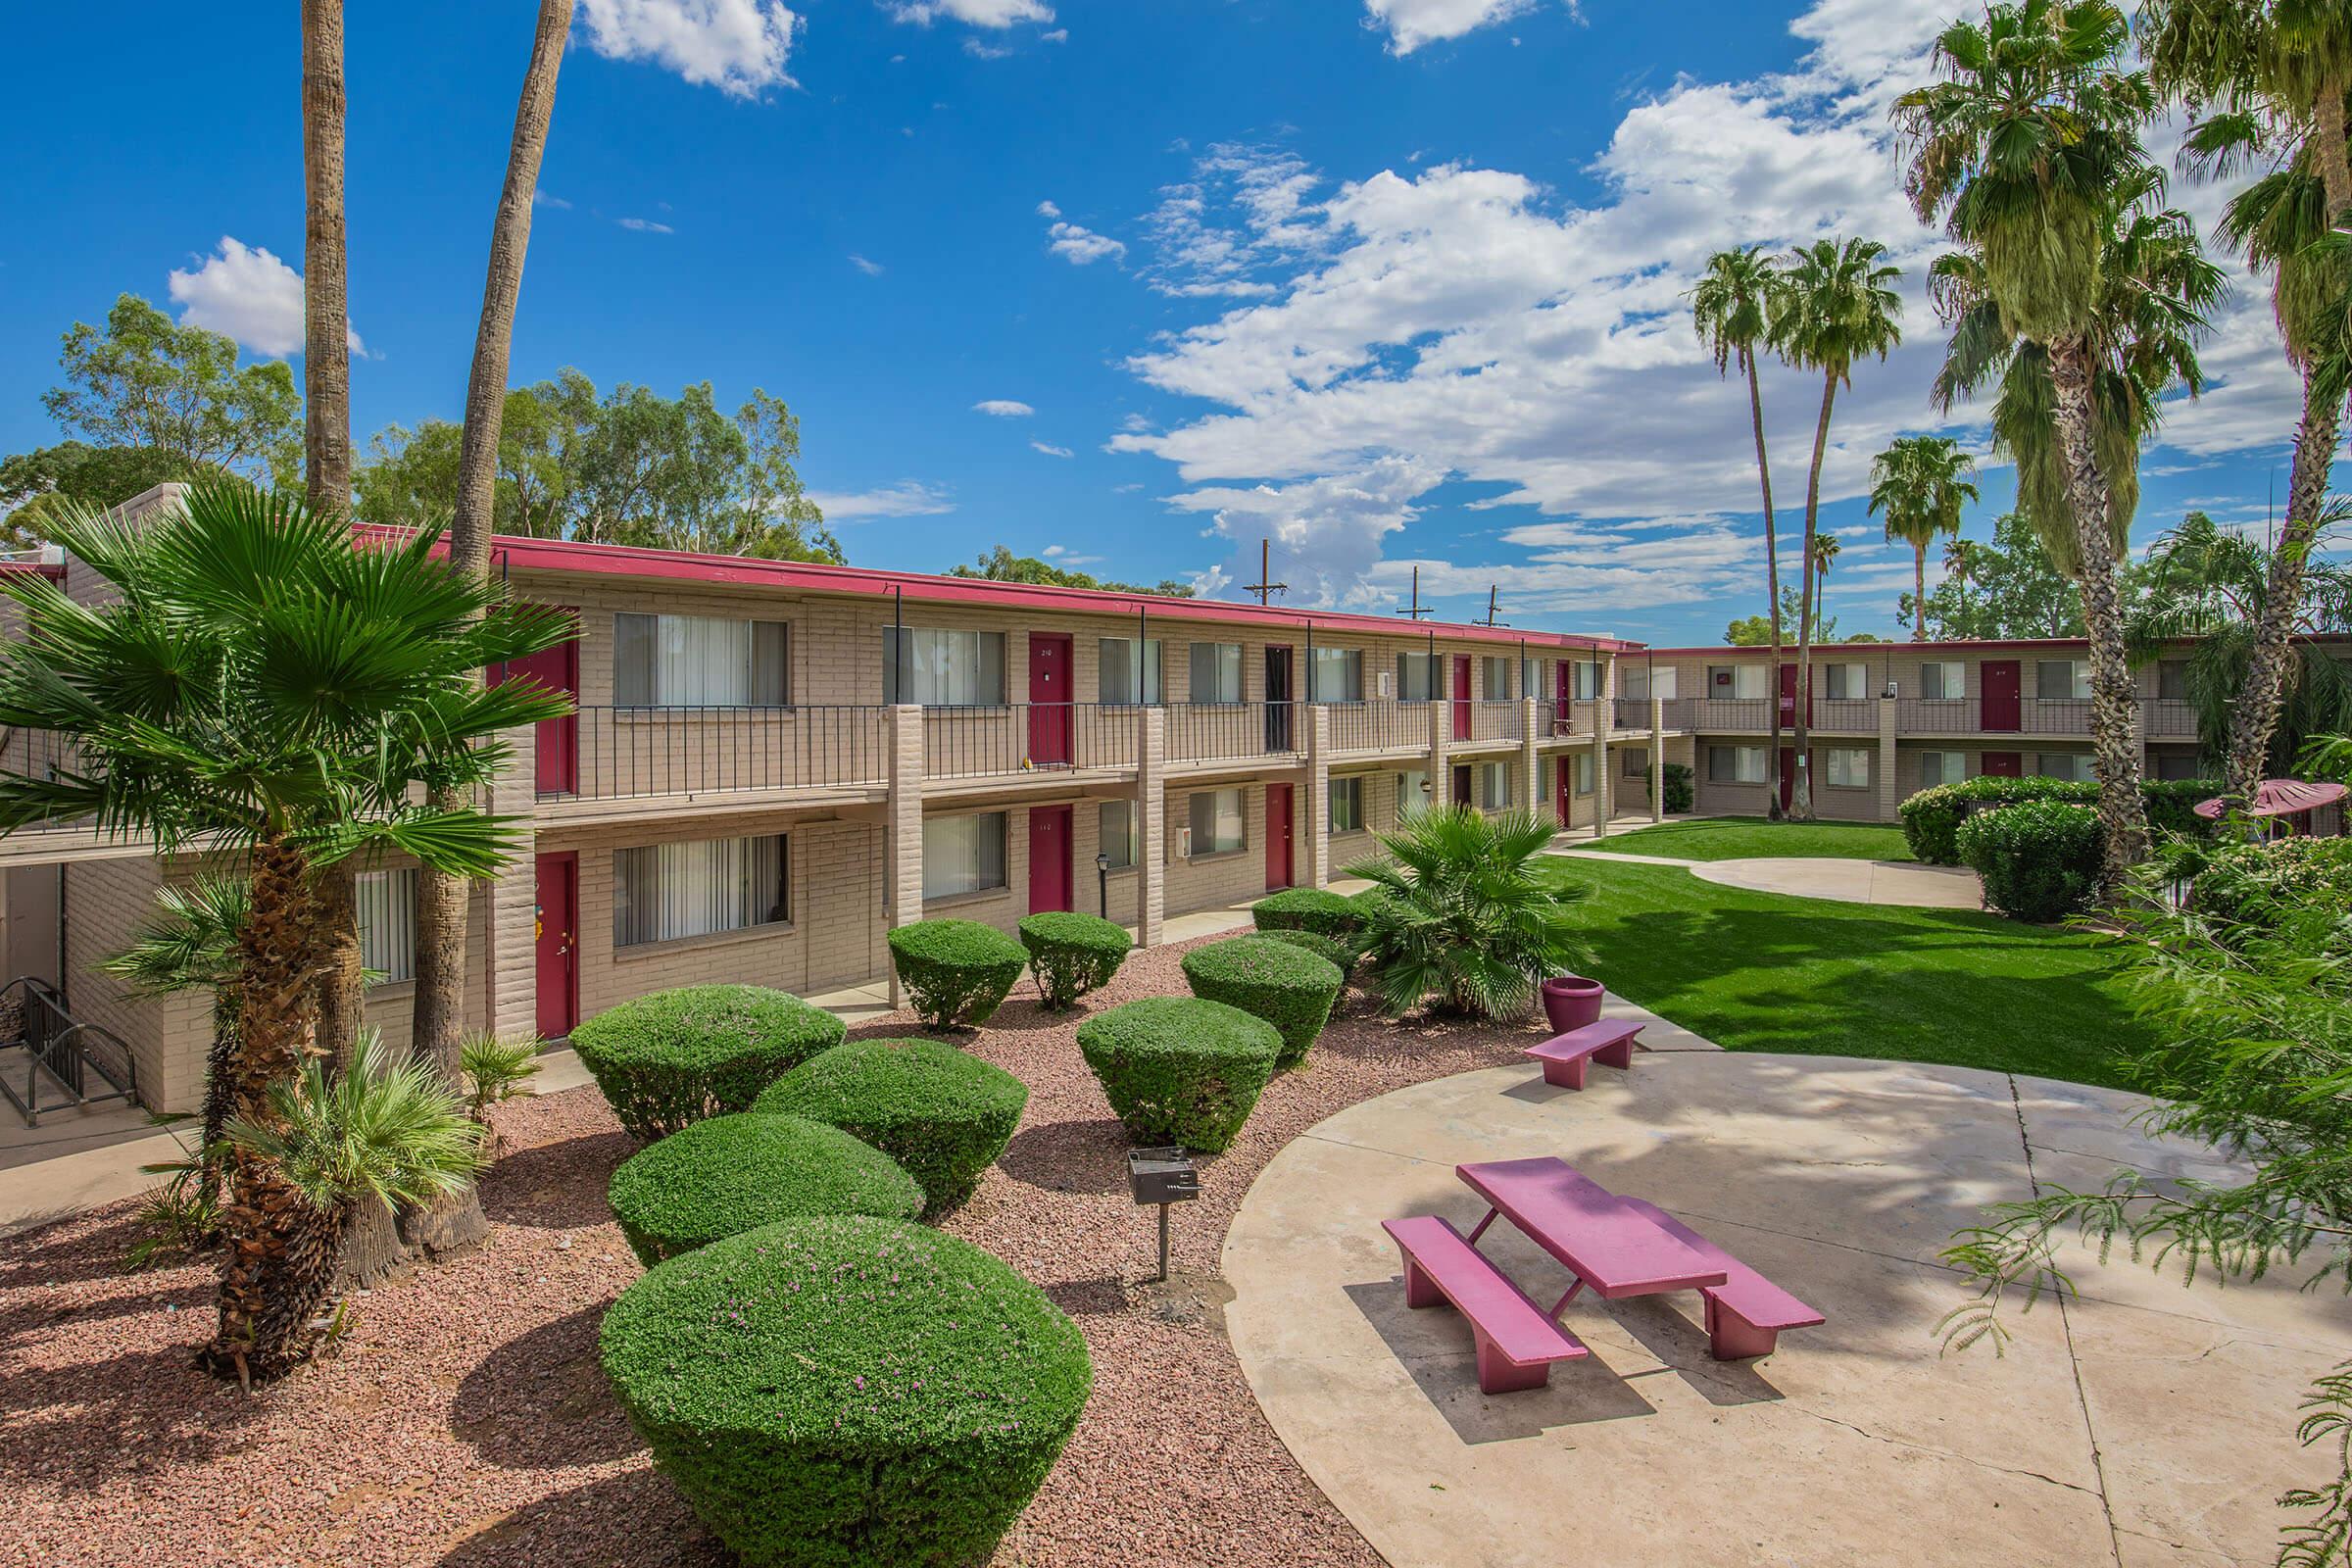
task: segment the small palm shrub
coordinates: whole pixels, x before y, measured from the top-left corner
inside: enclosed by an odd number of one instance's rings
[[[898,975],[927,1029],[943,1030],[987,1022],[1009,993],[1028,962],[1028,953],[1023,946],[994,927],[964,919],[923,920],[889,931],[887,939]]]
[[[2101,875],[2103,846],[2096,808],[2058,801],[2033,801],[1971,816],[1960,824],[1955,841],[1964,861],[1981,876],[1986,903],[2013,918],[2047,923],[2086,909],[2093,901]]]
[[[1271,1076],[1285,1045],[1274,1025],[1233,1006],[1202,999],[1162,997],[1130,1002],[1087,1019],[1076,1031],[1080,1050],[1129,1135],[1140,1145],[1172,1144],[1202,1152],[1220,1152],[1230,1146]]]
[[[1349,897],[1324,889],[1295,888],[1268,895],[1250,906],[1253,928],[1266,935],[1279,930],[1300,930],[1342,939],[1353,937],[1365,923],[1362,909]]]
[[[1542,978],[1577,969],[1588,956],[1573,924],[1572,905],[1584,896],[1582,888],[1553,886],[1539,873],[1538,858],[1557,830],[1549,819],[1520,808],[1491,816],[1464,806],[1412,812],[1396,830],[1379,837],[1383,854],[1348,868],[1348,874],[1372,880],[1375,896],[1362,901],[1370,915],[1364,941],[1385,1009],[1396,1016],[1427,1004],[1453,1013],[1497,1018],[1518,1016],[1532,1007]]]
[[[1019,921],[1017,929],[1047,1010],[1067,1010],[1081,997],[1109,983],[1134,946],[1125,928],[1104,918],[1069,911],[1033,913]]]
[[[625,1130],[644,1143],[659,1139],[706,1117],[746,1110],[760,1092],[783,1073],[843,1041],[847,1029],[839,1018],[784,992],[747,985],[712,985],[653,992],[575,1025],[570,1041]]]
[[[780,1221],[662,1262],[622,1293],[602,1321],[600,1356],[619,1401],[664,1472],[711,1532],[750,1568],[957,1568],[986,1560],[1059,1457],[1092,1391],[1092,1366],[1080,1332],[1039,1290],[980,1248],[932,1230],[868,1216],[826,1216]]]
[[[858,1214],[900,1220],[916,1219],[925,1203],[916,1182],[885,1154],[835,1127],[794,1116],[741,1113],[702,1120],[633,1154],[614,1171],[608,1188],[611,1207],[636,1256],[646,1265],[781,1220],[811,1215]]]
[[[1255,936],[1244,936],[1204,946],[1185,955],[1181,967],[1195,996],[1234,1006],[1273,1025],[1282,1037],[1283,1049],[1276,1065],[1285,1068],[1302,1059],[1326,1023],[1346,979],[1338,965],[1292,944]]]
[[[492,1106],[529,1093],[529,1082],[541,1069],[538,1058],[543,1043],[535,1037],[507,1041],[486,1032],[470,1035],[460,1044],[459,1075],[469,1118],[484,1129],[484,1151],[494,1151],[499,1139],[487,1116]]]
[[[824,1052],[784,1076],[760,1097],[754,1108],[761,1113],[804,1116],[846,1131],[894,1158],[922,1189],[930,1214],[950,1208],[969,1198],[981,1174],[1002,1154],[1018,1124],[1029,1091],[1018,1078],[944,1043],[926,1040],[855,1041]]]
[[[1307,930],[1276,929],[1259,933],[1266,940],[1287,943],[1322,957],[1339,967],[1345,975],[1359,960],[1361,954],[1350,941]]]

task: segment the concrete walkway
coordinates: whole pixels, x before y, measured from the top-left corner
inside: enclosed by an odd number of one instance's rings
[[[2294,1404],[2310,1381],[2352,1351],[2352,1311],[2336,1292],[2298,1295],[2292,1277],[2222,1291],[2077,1251],[2069,1260],[2084,1298],[2009,1317],[2013,1344],[1940,1355],[1936,1322],[1969,1295],[1936,1253],[1988,1203],[2055,1186],[2097,1187],[2121,1161],[2171,1175],[2218,1173],[2192,1150],[2153,1144],[2126,1128],[2133,1096],[1982,1071],[1859,1060],[1693,1051],[1640,1054],[1630,1073],[1599,1070],[1586,1093],[1547,1089],[1530,1068],[1494,1068],[1395,1092],[1333,1116],[1278,1153],[1247,1196],[1224,1249],[1232,1344],[1271,1424],[1320,1487],[1391,1562],[1431,1568],[1795,1564],[2233,1564],[2272,1560],[2280,1490],[2323,1480],[2327,1458],[2293,1443]],[[1570,1305],[1563,1320],[1592,1354],[1555,1368],[1547,1390],[1490,1397],[1477,1391],[1470,1334],[1449,1307],[1408,1311],[1383,1218],[1436,1211],[1467,1231],[1484,1209],[1451,1173],[1457,1160],[1563,1156],[1613,1189],[1648,1197],[1828,1314],[1756,1363],[1711,1361],[1693,1295]],[[1505,1222],[1491,1229],[1484,1250],[1540,1302],[1565,1289],[1566,1273]]]
[[[1569,859],[1596,859],[1682,867],[1702,880],[1758,892],[1855,903],[1907,906],[1977,909],[1983,906],[1982,885],[1977,873],[1966,868],[1827,857],[1756,858],[1708,861],[1612,851],[1592,847],[1589,842],[1555,848],[1547,853]]]

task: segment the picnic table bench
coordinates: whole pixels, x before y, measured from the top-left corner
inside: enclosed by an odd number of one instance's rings
[[[1501,1394],[1544,1386],[1552,1362],[1587,1356],[1588,1348],[1544,1312],[1465,1240],[1446,1218],[1430,1215],[1382,1222],[1402,1253],[1407,1307],[1420,1308],[1449,1300],[1472,1327],[1476,1345],[1479,1385],[1483,1393]]]
[[[1641,1199],[1625,1198],[1621,1200],[1693,1250],[1723,1267],[1726,1278],[1721,1286],[1701,1287],[1711,1355],[1719,1361],[1769,1355],[1777,1347],[1777,1334],[1786,1329],[1818,1326],[1826,1322],[1825,1316],[1712,1244],[1665,1211]]]
[[[1642,1022],[1602,1019],[1524,1049],[1523,1054],[1542,1062],[1544,1083],[1582,1091],[1588,1066],[1593,1060],[1621,1069],[1631,1069],[1633,1043],[1643,1027]]]

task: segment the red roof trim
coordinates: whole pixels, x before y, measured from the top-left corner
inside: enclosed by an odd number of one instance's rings
[[[2089,642],[2084,638],[1925,641],[1814,644],[1813,654],[1968,653],[2045,650],[2086,650]],[[1769,647],[1720,645],[1644,650],[1654,657],[1688,658],[1727,656],[1771,657]],[[2322,642],[2352,641],[2352,635],[2330,634],[2302,640]],[[1783,658],[1794,660],[1795,649],[1793,642],[1784,645]],[[2185,646],[2196,639],[2178,639]]]

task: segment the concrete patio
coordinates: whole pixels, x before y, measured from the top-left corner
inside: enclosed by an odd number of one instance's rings
[[[1562,1564],[2228,1564],[2271,1561],[2282,1489],[2323,1480],[2327,1463],[2293,1443],[2294,1404],[2312,1379],[2352,1352],[2352,1311],[2338,1293],[2297,1294],[2294,1276],[2223,1290],[2082,1253],[2072,1264],[2082,1298],[2009,1316],[2014,1343],[1942,1355],[1936,1324],[1969,1294],[1936,1253],[1987,1203],[2056,1185],[2095,1188],[2122,1162],[2171,1176],[2217,1173],[2195,1151],[2153,1143],[2127,1128],[2131,1095],[1967,1069],[1684,1049],[1639,1054],[1630,1074],[1601,1069],[1584,1094],[1544,1087],[1532,1065],[1477,1072],[1405,1089],[1335,1115],[1281,1152],[1253,1186],[1229,1234],[1222,1268],[1237,1295],[1227,1316],[1239,1359],[1275,1429],[1315,1481],[1391,1562],[1486,1568]],[[1443,1212],[1466,1231],[1484,1208],[1452,1174],[1455,1161],[1560,1154],[1612,1189],[1649,1198],[1828,1314],[1826,1327],[1789,1334],[1774,1356],[1743,1364],[1709,1359],[1694,1294],[1607,1303],[1583,1296],[1563,1315],[1592,1356],[1555,1367],[1549,1389],[1489,1397],[1477,1391],[1469,1330],[1449,1307],[1408,1311],[1384,1217]],[[1482,1245],[1540,1302],[1559,1295],[1566,1273],[1504,1221]]]

